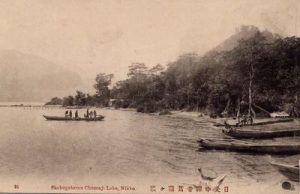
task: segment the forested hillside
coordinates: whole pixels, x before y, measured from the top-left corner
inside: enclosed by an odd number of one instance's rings
[[[132,64],[129,68],[128,77],[126,80],[119,81],[109,92],[105,91],[106,97],[117,99],[114,106],[123,107],[133,107],[142,112],[155,112],[163,109],[182,110],[198,110],[205,111],[210,114],[221,115],[221,113],[226,114],[235,114],[240,106],[242,114],[248,112],[249,92],[249,87],[252,92],[251,96],[253,100],[254,110],[258,114],[266,110],[270,112],[275,111],[283,110],[287,111],[295,116],[299,116],[300,104],[298,99],[300,92],[300,38],[296,37],[289,37],[283,38],[265,31],[261,32],[257,29],[253,34],[253,28],[247,28],[252,30],[249,36],[245,39],[235,40],[236,42],[228,40],[224,41],[227,45],[232,45],[237,44],[231,49],[220,46],[202,56],[191,53],[185,54],[181,56],[175,61],[168,64],[165,70],[162,65],[157,65],[149,69],[145,64],[141,63]],[[251,80],[252,85],[248,86]],[[102,93],[98,91],[99,96]]]
[[[278,36],[267,37],[262,33],[258,31],[254,35],[247,39],[243,39],[238,42],[237,46],[228,51],[214,51],[208,52],[205,56],[200,57],[195,54],[186,54],[181,56],[175,61],[167,65],[166,71],[161,71],[161,67],[157,66],[149,70],[142,64],[131,65],[128,79],[117,83],[112,92],[114,98],[126,99],[131,106],[138,107],[141,111],[150,112],[163,108],[173,109],[202,110],[206,110],[211,113],[219,114],[223,112],[234,114],[237,110],[238,105],[240,104],[243,112],[247,111],[247,105],[249,96],[250,68],[253,67],[253,101],[258,108],[256,111],[260,112],[259,107],[271,112],[281,110],[292,111],[293,108],[299,108],[298,100],[300,84],[300,39],[296,37],[281,38]],[[298,114],[295,109],[293,114]]]

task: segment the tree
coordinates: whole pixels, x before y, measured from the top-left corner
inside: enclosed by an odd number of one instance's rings
[[[82,99],[86,98],[86,104],[99,105],[107,105],[109,98],[111,97],[119,99],[118,103],[122,107],[133,107],[142,112],[151,112],[159,110],[162,108],[194,110],[207,110],[215,114],[227,113],[231,115],[236,113],[240,114],[247,113],[253,116],[255,107],[258,112],[264,110],[272,111],[283,110],[289,104],[294,115],[300,115],[300,38],[294,37],[282,38],[269,33],[261,32],[255,27],[243,27],[241,30],[247,34],[246,38],[239,41],[232,50],[226,51],[210,51],[201,57],[195,54],[191,53],[184,54],[168,64],[166,70],[160,64],[156,65],[149,69],[144,63],[132,63],[129,67],[127,79],[117,82],[114,87],[110,90],[111,79],[113,78],[113,74],[98,74],[96,78],[96,83],[94,86],[96,90],[96,94],[85,97],[83,93],[77,93],[75,100],[70,97],[65,97],[62,104],[83,104]],[[250,29],[253,33],[247,33]]]
[[[145,93],[146,93],[147,89],[146,83],[148,78],[148,70],[147,66],[143,63],[132,63],[129,67],[128,78],[124,83],[128,90],[128,98],[132,100],[130,101],[137,102],[142,100]]]
[[[86,94],[86,105],[92,106],[95,105],[95,97],[89,94]]]
[[[96,103],[100,105],[107,106],[110,98],[110,91],[109,87],[111,83],[111,81],[114,76],[113,74],[109,74],[101,73],[97,75],[95,79],[96,83],[95,82],[94,87],[96,90]]]
[[[54,98],[50,98],[52,99],[44,105],[62,105],[63,104],[63,100],[62,99],[57,97],[52,97]]]
[[[142,76],[146,75],[148,69],[146,65],[143,63],[132,63],[129,67],[128,77],[135,77]]]
[[[160,64],[158,64],[156,65],[150,69],[149,70],[149,74],[152,75],[158,75],[164,71],[164,67]]]
[[[78,90],[77,89],[74,101],[74,104],[78,106],[85,106],[86,104],[86,95],[82,92]]]
[[[64,97],[63,100],[63,106],[74,106],[74,97],[72,96],[67,96],[69,97]]]
[[[228,52],[227,57],[230,62],[226,69],[227,70],[231,71],[233,75],[228,78],[231,79],[236,75],[238,80],[235,80],[236,83],[241,83],[237,87],[241,89],[242,92],[237,96],[243,96],[248,95],[248,99],[243,99],[248,102],[248,116],[255,116],[255,112],[253,108],[254,100],[256,96],[259,96],[258,93],[256,81],[260,78],[255,74],[260,71],[260,67],[265,66],[269,63],[266,57],[266,45],[267,47],[266,39],[259,31],[255,35],[245,40],[241,40],[237,46],[230,52]],[[228,85],[238,85],[231,82],[229,82]]]

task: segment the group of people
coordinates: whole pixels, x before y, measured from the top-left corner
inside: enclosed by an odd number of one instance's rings
[[[72,114],[73,116],[72,111],[73,110],[66,110],[65,113],[65,117],[70,118],[72,118]],[[75,114],[75,118],[79,117],[78,116],[78,112],[76,109]]]
[[[87,118],[96,118],[97,117],[97,113],[96,110],[92,111],[88,111],[90,110],[88,108],[85,115],[84,113],[84,117]]]
[[[252,125],[253,123],[253,119],[252,115],[248,115],[248,116],[244,114],[240,117],[239,115],[238,117],[238,121],[237,125],[243,125],[248,124]]]
[[[84,118],[95,118],[97,117],[97,113],[96,110],[92,111],[88,111],[90,110],[88,108],[85,115],[84,113]],[[72,110],[66,110],[65,113],[65,117],[70,118],[72,118]],[[79,118],[78,111],[77,109],[75,112],[75,118]]]
[[[247,124],[252,125],[253,123],[253,117],[250,115],[246,116],[248,115],[243,114],[242,116],[238,116],[238,122],[236,123],[236,127],[239,127]],[[225,132],[226,131],[228,132],[233,130],[235,129],[231,127],[227,122],[228,121],[224,121],[225,128]]]

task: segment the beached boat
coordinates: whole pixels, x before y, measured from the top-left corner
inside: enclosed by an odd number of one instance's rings
[[[295,136],[299,136],[300,134],[300,129],[289,129],[285,130],[269,131],[250,130],[249,129],[245,130],[240,128],[241,129],[236,128],[232,128],[230,129],[226,129],[222,130],[223,133],[229,136],[236,138],[252,138],[256,139],[271,138],[282,137]]]
[[[43,115],[46,120],[64,121],[100,121],[104,119],[104,116],[100,115],[95,118],[84,118],[78,117],[80,118],[71,117],[73,118],[67,117],[53,116],[49,116]]]
[[[295,166],[287,164],[281,164],[273,162],[271,162],[271,165],[279,171],[279,172],[290,180],[297,182],[300,182],[300,176],[299,171],[300,173],[299,165]]]
[[[274,124],[276,123],[291,122],[295,120],[292,118],[286,118],[284,119],[280,119],[265,121],[249,124],[250,123],[242,125],[235,124],[233,125],[234,124],[229,124],[215,123],[214,126],[219,127],[223,127],[227,125],[233,127],[249,126],[257,126],[261,125]]]
[[[295,154],[300,153],[300,143],[296,144],[285,144],[267,143],[269,144],[247,142],[238,140],[230,139],[201,139],[197,142],[199,142],[200,146],[207,149],[224,150],[228,151],[245,152],[261,153],[262,154],[266,153],[273,154]]]

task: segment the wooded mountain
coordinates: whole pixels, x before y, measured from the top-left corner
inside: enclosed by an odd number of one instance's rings
[[[259,28],[255,26],[241,26],[241,27],[236,29],[236,33],[232,35],[219,44],[215,49],[212,50],[220,52],[223,51],[229,51],[236,47],[238,44],[240,40],[245,39],[245,40],[248,39],[253,36],[258,32],[260,32]],[[268,31],[269,30],[265,30],[260,33],[267,39],[267,41],[271,42],[278,38],[282,37],[281,36],[277,34],[274,34]]]
[[[257,112],[267,112],[280,111],[284,110],[295,116],[300,117],[300,95],[299,91],[300,85],[300,38],[296,37],[284,37],[265,31],[260,31],[257,27],[251,26],[242,26],[238,32],[227,39],[214,49],[201,56],[191,53],[185,54],[178,57],[178,59],[168,64],[167,69],[159,74],[152,75],[146,67],[139,65],[135,65],[128,69],[136,69],[126,80],[121,81],[113,88],[112,93],[113,97],[127,100],[126,106],[132,107],[136,107],[143,112],[152,112],[163,109],[169,109],[204,110],[211,114],[219,115],[224,114],[249,113],[248,104],[254,104]],[[251,109],[252,115],[256,113]],[[120,105],[124,108],[124,103]]]
[[[79,75],[56,64],[40,57],[23,53],[13,50],[6,50],[4,51],[0,51],[0,101],[43,101],[54,95],[61,96],[73,92],[75,87],[81,84],[81,79]]]
[[[97,95],[85,95],[78,91],[76,97],[70,96],[62,100],[52,99],[50,103],[61,102],[65,105],[94,105],[107,106],[109,98],[115,98],[115,106],[125,108],[129,107],[134,108],[141,112],[154,112],[166,109],[179,110],[200,110],[212,115],[227,115],[248,114],[254,116],[258,113],[263,114],[284,110],[296,117],[300,117],[300,37],[284,37],[265,31],[261,31],[253,26],[242,26],[238,32],[227,39],[214,49],[201,56],[194,53],[187,53],[178,57],[175,61],[168,63],[166,70],[159,64],[149,69],[144,63],[134,63],[130,65],[127,79],[118,81],[112,89],[108,89],[112,76],[104,74],[98,74],[96,81]]]

